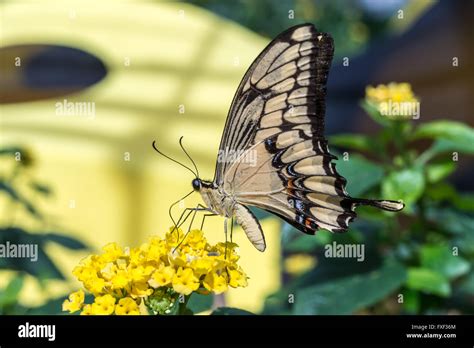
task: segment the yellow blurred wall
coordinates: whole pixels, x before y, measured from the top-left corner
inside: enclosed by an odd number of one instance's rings
[[[8,1],[0,3],[1,21],[1,45],[32,44],[48,44],[63,45],[81,49],[101,59],[108,67],[108,76],[96,85],[73,95],[40,101],[1,105],[1,145],[22,145],[30,149],[36,160],[31,174],[54,189],[54,197],[41,201],[40,208],[48,217],[47,228],[61,229],[97,248],[113,240],[126,245],[139,245],[150,235],[163,233],[171,224],[168,214],[169,205],[191,190],[191,175],[180,167],[158,156],[150,146],[155,138],[163,151],[184,160],[177,143],[181,135],[197,163],[204,179],[212,179],[217,150],[226,115],[235,90],[246,69],[266,44],[266,40],[243,28],[190,5],[178,3],[161,3],[149,1],[41,1]],[[279,224],[276,219],[263,222],[268,244],[267,252],[261,254],[252,247],[241,231],[236,231],[234,240],[241,246],[242,265],[251,278],[247,289],[229,291],[227,299],[229,305],[255,311],[261,308],[263,297],[279,286]],[[96,115],[92,118],[55,115],[55,103],[62,100],[95,102]],[[68,274],[85,253],[73,253],[57,247],[50,248],[64,273]],[[223,241],[223,219],[210,219],[205,230],[211,242]],[[36,304],[43,300],[31,283],[21,295],[25,302]],[[68,286],[52,283],[48,292],[56,294],[79,287],[78,283],[71,282]],[[38,224],[20,215],[21,225],[32,228],[39,228]],[[2,199],[1,210],[3,223],[10,213]],[[189,207],[199,202],[198,197],[193,197],[185,203]],[[130,161],[123,160],[126,152],[130,153]],[[185,106],[185,113],[179,113],[180,104]]]

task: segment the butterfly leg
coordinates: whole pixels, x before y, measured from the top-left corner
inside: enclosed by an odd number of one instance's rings
[[[233,234],[234,222],[234,218],[232,215],[231,221],[231,225],[230,238],[230,242],[233,243]]]
[[[194,208],[186,208],[181,215],[175,227],[175,231],[176,230],[184,224],[191,214],[193,215],[190,224],[186,233],[183,238],[174,249],[173,251],[177,249],[183,242],[186,238],[190,231],[196,214],[199,211],[208,211],[210,210],[206,207],[200,204],[199,204]],[[184,214],[187,213],[185,217],[183,219]]]
[[[194,211],[190,224],[188,229],[188,233],[191,230],[192,226],[193,223],[197,212],[200,211],[208,211],[210,210],[206,207],[200,204],[199,203],[196,207],[196,208],[193,209]],[[201,228],[202,230],[202,225]],[[207,215],[206,213],[205,215]],[[204,221],[204,218],[203,219]]]
[[[227,249],[228,237],[228,218],[226,218],[228,217],[224,218],[224,225],[225,241],[225,259],[227,259]]]
[[[205,207],[200,204],[194,208],[185,208],[177,222],[176,227],[181,227],[191,215],[191,214],[195,213],[194,214],[198,211],[208,211],[208,208]],[[183,218],[184,214],[185,216],[183,220]]]
[[[200,230],[203,230],[204,224],[206,217],[215,216],[219,215],[214,213],[210,213],[208,214],[204,214],[203,217],[201,224]]]

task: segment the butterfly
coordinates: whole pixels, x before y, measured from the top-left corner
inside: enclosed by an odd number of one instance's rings
[[[345,189],[346,179],[338,173],[332,160],[337,158],[329,152],[324,133],[326,84],[334,50],[333,40],[329,34],[320,32],[311,24],[303,24],[291,28],[278,35],[260,54],[251,65],[241,81],[230,107],[220,144],[214,179],[210,181],[202,180],[197,171],[196,178],[192,180],[193,190],[200,193],[205,204],[204,209],[213,214],[235,219],[256,249],[263,252],[266,248],[265,236],[258,220],[249,207],[258,207],[279,217],[306,234],[314,234],[319,228],[335,232],[346,232],[350,223],[356,217],[355,206],[367,205],[390,211],[400,211],[405,205],[400,201],[363,199],[350,197]]]

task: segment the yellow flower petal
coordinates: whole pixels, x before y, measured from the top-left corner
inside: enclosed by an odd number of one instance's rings
[[[140,311],[137,303],[131,298],[130,297],[126,297],[119,300],[119,301],[115,308],[115,314],[118,315],[139,315]]]
[[[64,301],[62,305],[62,310],[64,311],[68,311],[71,313],[73,313],[81,309],[83,305],[85,295],[83,290],[79,290],[79,291],[74,292],[69,295],[69,299]]]

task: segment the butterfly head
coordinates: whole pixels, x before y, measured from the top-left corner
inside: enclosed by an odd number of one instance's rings
[[[196,191],[200,191],[201,187],[202,187],[202,183],[201,179],[197,178],[196,178],[192,180],[192,185],[194,190]]]

